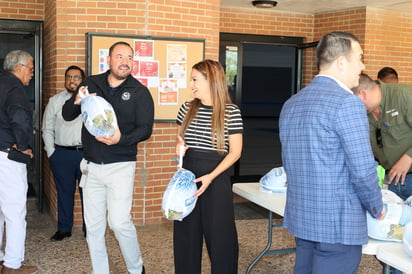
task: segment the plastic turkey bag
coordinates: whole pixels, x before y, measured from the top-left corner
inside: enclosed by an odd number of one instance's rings
[[[197,200],[195,193],[197,191],[197,187],[195,181],[195,175],[190,171],[186,169],[182,168],[182,157],[183,151],[181,148],[180,153],[179,168],[173,176],[170,181],[163,196],[162,203],[162,211],[164,216],[169,220],[177,220],[181,221],[192,212],[196,204]]]
[[[380,240],[388,241],[401,242],[403,235],[404,231],[404,227],[408,222],[412,221],[412,207],[404,204],[402,199],[394,193],[388,190],[382,189],[382,197],[384,204],[386,208],[386,215],[382,220],[378,220],[374,218],[367,212],[367,218],[368,236],[375,239]]]
[[[403,237],[403,244],[404,250],[407,254],[408,256],[412,258],[412,222],[410,222],[406,225],[405,225]]]
[[[86,85],[79,88],[79,92],[81,99],[81,110],[83,122],[87,130],[94,136],[113,136],[117,127],[118,127],[116,115],[113,108],[111,104],[106,101],[103,97],[91,95],[90,94]]]
[[[272,169],[261,178],[259,182],[261,186],[260,190],[263,192],[285,192],[287,188],[287,178],[286,173],[283,167],[277,167]]]

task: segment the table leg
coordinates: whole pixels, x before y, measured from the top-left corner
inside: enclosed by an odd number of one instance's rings
[[[268,235],[267,244],[265,248],[263,250],[252,262],[248,267],[245,274],[249,274],[254,266],[263,256],[267,255],[271,255],[282,254],[291,253],[295,252],[295,248],[288,248],[282,249],[270,250],[270,249],[272,242],[272,229],[281,225],[274,225],[273,222],[273,214],[270,210],[269,212],[268,225]]]
[[[263,251],[255,258],[249,266],[246,271],[247,274],[249,274],[251,270],[254,266],[266,253],[270,248],[271,247],[272,239],[272,234],[273,220],[273,216],[271,211],[269,211],[268,231],[268,237],[267,244]]]
[[[386,274],[390,274],[390,265],[389,265],[385,263],[383,263],[383,266],[384,272],[382,273]]]

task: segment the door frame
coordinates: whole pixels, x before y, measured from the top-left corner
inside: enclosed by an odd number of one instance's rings
[[[33,152],[34,158],[32,162],[34,170],[33,186],[35,189],[38,200],[38,209],[41,213],[43,210],[44,193],[43,186],[43,152],[41,132],[42,110],[43,112],[42,99],[42,85],[43,57],[42,51],[43,45],[43,22],[41,21],[18,20],[10,19],[0,19],[0,34],[21,34],[34,35],[34,51],[33,55],[34,61],[34,73],[36,76],[34,79],[35,92],[34,97],[33,124],[34,143]]]
[[[243,59],[243,45],[247,43],[257,43],[277,45],[296,47],[295,82],[291,94],[292,95],[298,92],[302,88],[303,72],[302,70],[304,57],[304,49],[309,48],[316,47],[318,42],[304,43],[304,37],[258,35],[248,34],[227,33],[223,32],[220,35],[220,39],[219,47],[220,51],[219,58],[220,63],[225,65],[225,61],[226,55],[223,49],[227,46],[234,46],[238,48],[238,55],[236,87],[236,100],[234,103],[240,106],[242,101],[242,81]],[[263,174],[240,175],[240,159],[234,164],[234,174],[232,177],[232,182],[244,182],[259,181]]]

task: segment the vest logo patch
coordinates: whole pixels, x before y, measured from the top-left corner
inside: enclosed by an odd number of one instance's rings
[[[127,101],[130,99],[131,95],[129,92],[124,92],[122,95],[122,100]]]

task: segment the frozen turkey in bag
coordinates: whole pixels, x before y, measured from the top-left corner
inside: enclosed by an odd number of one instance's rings
[[[181,221],[192,212],[196,204],[197,200],[195,193],[197,190],[197,186],[195,182],[195,177],[194,173],[186,169],[182,168],[183,163],[184,146],[180,146],[179,162],[178,169],[173,176],[170,181],[163,196],[162,203],[162,211],[165,217],[169,220],[177,220]]]
[[[192,172],[183,168],[179,168],[170,181],[164,194],[162,202],[162,211],[165,217],[169,220],[178,220],[180,221],[191,213],[194,208],[196,204],[197,198],[195,195],[197,188],[195,181],[195,176]]]
[[[378,220],[374,218],[367,212],[367,218],[368,236],[375,239],[379,240],[401,242],[402,240],[405,225],[412,221],[412,207],[404,204],[402,199],[394,193],[388,190],[382,189],[382,199],[386,208],[386,215],[382,220]]]
[[[118,127],[116,115],[113,108],[111,104],[106,101],[103,97],[91,95],[90,94],[86,85],[79,88],[79,92],[81,99],[81,110],[83,122],[87,130],[94,136],[113,136],[117,127]]]
[[[408,256],[412,258],[412,221],[405,225],[403,237],[403,244],[404,250],[407,254]]]
[[[286,173],[282,165],[281,167],[277,167],[272,169],[261,178],[259,182],[261,186],[260,190],[263,192],[285,192],[287,188],[287,178]]]

